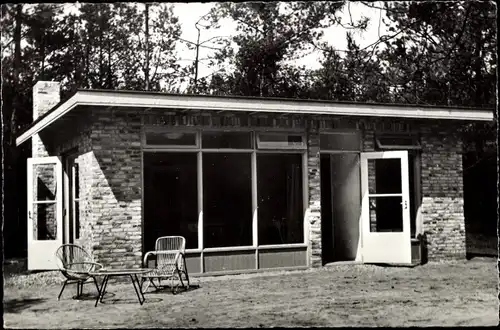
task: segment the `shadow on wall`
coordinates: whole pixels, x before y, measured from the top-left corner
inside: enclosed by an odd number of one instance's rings
[[[497,196],[497,155],[493,152],[488,152],[481,155],[474,151],[470,151],[463,155],[464,181],[464,206],[466,241],[466,250],[467,258],[471,258],[475,256],[495,256],[498,254],[497,231],[497,211],[498,207]]]

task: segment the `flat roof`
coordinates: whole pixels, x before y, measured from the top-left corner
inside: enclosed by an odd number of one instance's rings
[[[228,111],[240,111],[249,112],[329,115],[342,115],[430,119],[459,120],[474,121],[492,121],[494,108],[481,108],[421,105],[411,104],[367,103],[310,99],[239,96],[227,96],[188,94],[179,94],[145,91],[115,90],[87,89],[79,89],[38,118],[17,137],[15,145],[20,145],[33,135],[41,131],[55,121],[79,106],[114,107],[181,109]]]

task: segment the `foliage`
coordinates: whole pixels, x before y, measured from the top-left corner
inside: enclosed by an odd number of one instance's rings
[[[494,106],[496,85],[496,6],[493,2],[468,1],[464,2],[395,2],[385,3],[391,32],[399,33],[396,37],[386,41],[386,48],[380,53],[380,59],[391,63],[386,74],[392,85],[398,86],[399,92],[396,101],[407,103],[420,103],[463,106]]]
[[[237,22],[237,34],[232,38],[238,50],[225,49],[217,53],[218,64],[226,63],[235,69],[230,72],[219,72],[206,87],[208,88],[205,92],[255,96],[296,96],[301,88],[288,79],[292,76],[300,75],[300,71],[285,62],[293,61],[293,57],[298,53],[306,51],[310,48],[313,41],[319,39],[323,34],[322,28],[333,24],[335,12],[342,6],[343,2],[324,2],[312,1],[310,2],[262,2],[220,3],[213,9],[212,16],[215,21],[228,17]]]

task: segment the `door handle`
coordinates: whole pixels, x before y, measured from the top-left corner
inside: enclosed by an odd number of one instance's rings
[[[404,209],[406,210],[408,207],[406,199],[404,202]]]
[[[28,211],[28,216],[31,220],[32,219],[31,212],[32,211]]]

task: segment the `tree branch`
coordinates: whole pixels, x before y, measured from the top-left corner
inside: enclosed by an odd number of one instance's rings
[[[450,49],[445,56],[435,59],[428,64],[430,65],[435,63],[438,61],[445,59],[450,56],[453,51],[454,51],[462,37],[464,33],[466,25],[469,15],[470,14],[472,5],[470,3],[467,9],[466,14],[460,31],[456,39],[455,40],[454,45]]]

